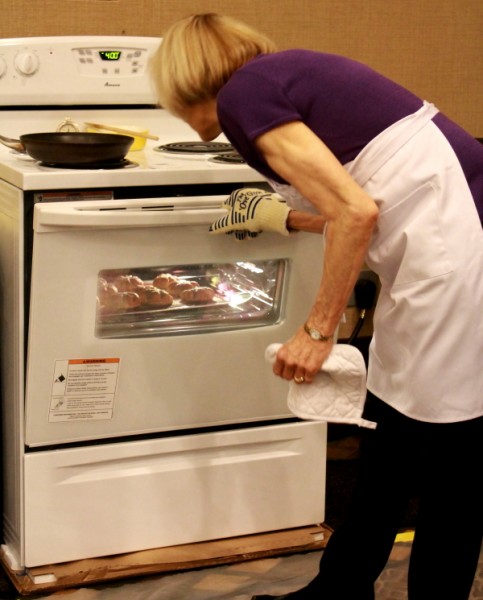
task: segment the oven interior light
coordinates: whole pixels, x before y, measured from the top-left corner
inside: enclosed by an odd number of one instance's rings
[[[238,262],[237,265],[238,266],[247,270],[251,271],[251,272],[260,274],[264,272],[262,268],[256,267],[253,263],[245,262]]]
[[[248,292],[241,292],[243,293],[238,293],[233,295],[230,299],[229,304],[229,306],[233,307],[237,307],[242,304],[248,301],[252,298],[252,293]]]

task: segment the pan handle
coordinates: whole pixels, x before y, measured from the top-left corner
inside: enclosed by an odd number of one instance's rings
[[[221,208],[225,196],[211,196],[209,197],[144,199],[116,201],[78,201],[55,203],[39,203],[35,205],[34,214],[34,230],[39,233],[69,228],[92,229],[147,227],[182,226],[187,225],[209,225],[215,220],[226,214],[225,209]]]
[[[22,153],[26,153],[26,149],[24,145],[20,140],[9,138],[5,136],[0,135],[0,143],[18,152]]]

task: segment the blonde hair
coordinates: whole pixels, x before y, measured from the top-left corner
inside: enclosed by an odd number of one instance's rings
[[[257,55],[276,52],[276,46],[270,39],[243,23],[232,18],[212,13],[189,16],[173,24],[163,37],[161,44],[151,61],[151,72],[160,104],[174,114],[180,113],[183,109],[214,98],[235,71]]]

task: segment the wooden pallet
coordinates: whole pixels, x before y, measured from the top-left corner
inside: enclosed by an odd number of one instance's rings
[[[102,583],[122,579],[215,566],[302,552],[324,549],[332,531],[327,525],[314,525],[306,527],[254,535],[156,549],[105,557],[95,558],[30,568],[20,572],[11,570],[4,552],[0,556],[4,568],[19,593],[25,596]]]

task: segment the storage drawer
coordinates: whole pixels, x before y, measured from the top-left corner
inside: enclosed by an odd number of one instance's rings
[[[235,430],[58,450],[33,452],[25,456],[25,559],[24,566],[34,566],[100,556],[291,528],[323,522],[325,506],[326,423],[293,422],[287,424],[253,427]]]

